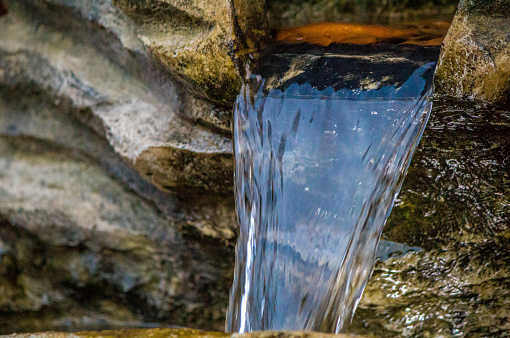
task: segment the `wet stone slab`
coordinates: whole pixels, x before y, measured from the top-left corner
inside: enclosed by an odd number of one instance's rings
[[[319,333],[282,331],[276,331],[256,332],[248,334],[232,334],[217,332],[209,332],[191,329],[170,329],[161,328],[157,329],[142,329],[120,330],[79,332],[75,333],[69,333],[53,332],[30,334],[14,334],[1,337],[24,338],[125,338],[140,338],[144,337],[163,338],[224,338],[228,337],[235,338],[328,338],[335,337],[340,338],[355,337],[350,335],[335,335]]]

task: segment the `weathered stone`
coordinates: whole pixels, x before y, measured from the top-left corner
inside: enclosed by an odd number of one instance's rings
[[[125,338],[145,337],[164,338],[162,337],[185,338],[225,338],[230,336],[228,334],[217,332],[208,332],[190,329],[181,328],[179,329],[157,328],[155,329],[134,329],[118,330],[79,332],[73,333],[53,332],[26,334],[16,334],[5,336],[6,337],[43,338],[91,338],[95,337],[112,338],[117,338],[127,337]]]
[[[248,74],[252,62],[257,59],[260,51],[267,42],[268,30],[268,26],[266,4],[266,0],[229,0],[232,9],[233,35],[233,57],[240,77],[244,79]]]
[[[510,1],[504,0],[479,1],[474,0],[461,0],[458,11],[446,36],[435,76],[436,90],[440,93],[446,94],[461,98],[479,99],[491,102],[510,102]]]
[[[202,88],[208,96],[228,111],[239,90],[240,82],[236,73],[230,55],[230,33],[232,29],[231,10],[226,1],[222,0],[206,1],[164,1],[114,0],[114,4],[133,20],[136,26],[136,34],[155,57],[171,69],[191,80]]]
[[[0,20],[0,45],[1,61],[0,84],[11,91],[8,100],[15,101],[32,93],[41,92],[55,102],[56,108],[68,114],[72,114],[98,134],[106,137],[116,152],[139,169],[142,175],[159,187],[167,189],[175,187],[217,189],[223,190],[231,185],[231,163],[222,158],[231,151],[230,140],[221,133],[217,133],[201,125],[201,121],[213,126],[215,131],[229,131],[229,122],[216,117],[217,108],[195,92],[187,81],[174,76],[145,53],[143,43],[134,33],[136,26],[117,9],[102,2],[92,2],[90,7],[80,7],[72,2],[64,4],[40,1],[34,3],[21,1],[12,3],[9,14]],[[166,161],[164,165],[151,168],[165,171],[163,175],[153,175],[145,163],[148,156],[156,163]],[[220,169],[215,171],[199,172],[189,165],[189,153],[194,159],[194,163]],[[46,125],[46,134],[59,134],[56,130],[47,130],[58,126]],[[55,16],[65,11],[69,12],[65,20],[59,20]],[[14,120],[7,128],[14,131],[17,127]]]
[[[52,332],[33,334],[15,334],[4,337],[22,338],[20,337],[29,338],[92,338],[97,337],[110,338],[125,337],[130,338],[145,337],[164,338],[162,337],[183,338],[224,338],[228,337],[235,338],[327,338],[334,337],[339,338],[354,337],[345,335],[335,335],[319,333],[283,331],[276,331],[256,332],[248,334],[229,334],[217,332],[207,332],[189,329],[170,329],[161,328],[157,329],[141,329],[119,330],[114,330],[95,332],[84,332],[70,333]]]
[[[492,242],[477,246],[465,245],[458,249],[414,252],[405,256],[377,264],[359,307],[350,330],[357,333],[376,333],[379,337],[398,336],[489,336],[493,337],[504,336],[510,328],[508,321],[510,317],[510,275],[509,271],[510,255],[508,240],[502,240],[498,243]]]
[[[450,101],[437,98],[428,126],[413,159],[399,197],[383,232],[383,238],[421,248],[420,252],[414,252],[378,263],[368,284],[350,330],[356,333],[375,333],[379,336],[504,336],[509,329],[510,309],[510,258],[510,173],[510,111],[482,108],[471,103]]]
[[[190,78],[168,66],[152,54],[138,32],[139,26],[109,1],[22,1],[8,1],[8,13],[0,19],[0,333],[58,330],[140,326],[147,322],[161,322],[215,329],[223,329],[224,308],[227,301],[233,255],[234,217],[228,114]]]
[[[237,92],[233,67],[227,60],[231,18],[224,10],[225,1],[128,1],[90,0],[12,0],[0,7],[8,12],[0,18],[0,333],[52,330],[74,330],[176,325],[222,330],[232,272],[235,221],[232,195],[229,113],[224,108]],[[377,265],[350,331],[380,336],[421,335],[504,335],[508,322],[510,191],[509,112],[455,103],[436,102],[432,117],[383,237],[412,247],[392,244],[385,254],[386,261]],[[239,55],[250,56],[263,42],[265,27],[262,2],[248,1],[238,6],[235,42]],[[261,29],[250,32],[245,23]]]
[[[412,162],[398,201],[386,226],[386,233],[394,240],[429,249],[437,249],[450,244],[458,246],[470,243],[476,245],[508,237],[510,221],[510,111],[491,108],[485,108],[465,102],[459,102],[437,99],[427,128]]]
[[[73,327],[96,327],[116,325],[125,326],[130,322],[161,321],[171,319],[172,323],[219,328],[223,326],[224,307],[228,292],[233,253],[220,240],[221,246],[214,239],[214,231],[201,236],[200,228],[186,222],[186,214],[179,216],[179,209],[166,214],[112,178],[86,156],[29,138],[1,137],[0,142],[0,192],[0,236],[3,244],[0,259],[0,295],[0,308],[10,316],[0,316],[0,332],[27,331],[66,327],[65,317],[71,323],[79,317],[90,318],[82,323],[74,322]],[[31,323],[29,314],[39,314],[43,317]],[[198,235],[187,232],[186,228],[195,228]],[[93,317],[81,309],[94,309]],[[228,236],[221,231],[218,236],[222,239]],[[167,196],[168,204],[176,200]]]

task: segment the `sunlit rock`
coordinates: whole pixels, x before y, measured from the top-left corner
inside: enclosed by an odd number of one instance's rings
[[[493,102],[504,102],[510,100],[510,1],[505,0],[495,1],[461,0],[458,11],[446,36],[435,76],[436,89],[438,92],[461,98],[465,97]]]
[[[280,41],[287,41],[299,43],[306,42],[327,46],[333,43],[372,44],[383,42],[397,44],[437,45],[441,44],[449,26],[449,22],[436,21],[430,24],[420,25],[416,27],[411,26],[401,27],[395,27],[376,25],[365,25],[349,23],[324,23],[314,24],[279,30],[275,38]]]

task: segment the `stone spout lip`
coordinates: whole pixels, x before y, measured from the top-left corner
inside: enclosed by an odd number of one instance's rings
[[[154,329],[133,329],[117,330],[95,331],[88,331],[72,333],[54,332],[29,333],[5,335],[0,336],[5,338],[9,337],[23,338],[117,338],[123,337],[130,338],[146,337],[159,338],[167,337],[176,338],[219,338],[223,337],[240,338],[321,338],[334,337],[338,338],[357,337],[362,337],[364,336],[345,334],[329,334],[316,332],[298,331],[264,331],[242,334],[236,333],[208,332],[194,329],[182,328],[177,329],[173,328],[156,328]]]
[[[400,87],[417,69],[426,64],[437,62],[440,50],[438,46],[397,45],[382,43],[373,45],[333,44],[325,47],[306,43],[296,44],[281,42],[274,45],[266,50],[261,56],[253,73],[259,75],[265,80],[263,90],[264,94],[268,94],[273,89],[284,91],[295,83],[301,85],[306,83],[316,90],[331,89],[335,91],[359,89],[368,90],[376,90],[388,86]],[[423,75],[431,80],[433,73],[433,68]],[[255,83],[250,83],[252,89],[257,87]]]

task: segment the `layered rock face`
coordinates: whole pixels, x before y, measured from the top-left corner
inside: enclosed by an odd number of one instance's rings
[[[229,116],[206,82],[214,67],[223,67],[214,83],[222,92],[237,91],[237,79],[225,45],[217,41],[228,36],[228,8],[216,4],[217,14],[227,21],[200,23],[187,30],[192,13],[207,13],[207,8],[176,8],[162,2],[118,3],[99,1],[11,1],[6,4],[7,14],[0,18],[0,310],[1,333],[72,327],[97,327],[154,321],[221,329],[228,293],[235,220],[233,216],[231,147],[229,137]],[[193,76],[182,64],[198,64],[193,58],[201,56],[210,44],[217,47],[207,59],[209,71]],[[187,26],[178,28],[179,20],[167,21],[157,15],[181,15]],[[166,35],[172,28],[176,34]]]
[[[444,42],[444,46],[436,72],[436,86],[439,92],[461,98],[465,97],[493,102],[510,102],[510,0],[491,0],[487,1],[469,0],[461,0],[459,8]]]

